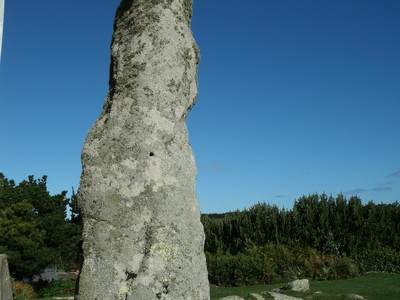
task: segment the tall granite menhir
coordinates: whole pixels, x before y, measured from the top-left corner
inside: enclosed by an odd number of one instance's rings
[[[189,145],[186,118],[197,97],[197,69],[199,61],[199,50],[193,38],[190,26],[193,0],[123,0],[116,13],[111,51],[110,89],[101,115],[89,133],[82,154],[83,170],[78,197],[78,202],[84,222],[83,243],[84,260],[76,300],[110,300],[114,299],[133,300],[201,300],[209,299],[209,291],[206,266],[203,250],[204,234],[200,219],[200,212],[195,190],[196,169],[194,156]]]

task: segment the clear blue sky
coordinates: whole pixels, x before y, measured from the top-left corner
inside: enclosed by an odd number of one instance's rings
[[[190,139],[198,164],[198,194],[203,212],[221,212],[245,208],[260,201],[290,208],[296,198],[317,192],[335,195],[342,192],[347,196],[358,194],[362,200],[389,203],[400,199],[400,0],[323,0],[196,0],[192,28],[201,50],[199,99],[188,120]],[[86,134],[98,117],[107,93],[110,57],[109,49],[115,12],[120,0],[48,0],[34,1],[6,0],[3,49],[0,71],[0,172],[19,182],[32,174],[38,177],[48,174],[48,187],[52,194],[78,187],[81,170],[80,154]]]

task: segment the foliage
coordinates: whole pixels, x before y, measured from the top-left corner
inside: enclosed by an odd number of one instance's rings
[[[37,298],[37,294],[33,286],[25,282],[21,281],[17,281],[13,280],[12,283],[13,294],[13,298],[17,300],[28,300],[35,299]]]
[[[364,272],[371,271],[381,271],[395,273],[400,273],[400,252],[390,248],[381,247],[376,249],[367,249],[353,256],[359,263],[360,267]]]
[[[353,277],[359,275],[359,270],[355,262],[350,259],[332,255],[317,252],[313,249],[291,248],[281,245],[271,243],[265,246],[248,249],[243,253],[238,253],[235,255],[219,253],[215,254],[206,253],[207,263],[210,282],[220,286],[239,286],[271,283],[279,281],[291,280],[297,278],[307,278],[315,280],[319,280],[340,279]]]
[[[51,196],[47,190],[47,177],[43,176],[40,180],[30,176],[17,186],[13,180],[9,180],[0,172],[0,252],[8,254],[9,260],[10,272],[13,277],[18,279],[31,278],[47,266],[51,264],[66,268],[77,262],[77,245],[80,239],[81,229],[80,225],[72,222],[66,218],[66,209],[71,202],[66,196],[66,192]]]
[[[348,201],[342,194],[335,197],[315,194],[308,196],[303,196],[295,202],[292,210],[279,209],[278,207],[263,203],[257,204],[247,210],[227,213],[219,217],[202,215],[202,220],[207,238],[204,250],[214,254],[218,251],[228,252],[235,254],[253,246],[261,246],[271,242],[284,245],[310,247],[320,251],[339,255],[355,253],[360,250],[367,248],[387,247],[400,251],[400,206],[398,202],[390,204],[375,204],[371,202],[363,206],[359,197],[351,197]]]
[[[384,204],[377,204],[370,202],[364,205],[358,197],[351,197],[348,201],[342,194],[335,197],[315,194],[299,198],[294,204],[291,210],[280,209],[265,203],[259,203],[249,209],[221,214],[202,215],[202,219],[206,236],[205,247],[210,277],[211,281],[221,285],[245,285],[257,283],[265,283],[300,277],[305,277],[324,280],[353,277],[360,272],[377,271],[400,272],[400,203]],[[17,185],[0,173],[0,252],[8,254],[11,274],[17,279],[30,278],[49,265],[56,265],[67,270],[80,265],[79,243],[81,236],[81,218],[76,207],[76,197],[75,192],[69,200],[65,191],[57,195],[51,196],[46,188],[47,176],[37,179],[32,176]],[[71,208],[71,217],[67,219],[66,213],[67,207]]]
[[[54,280],[50,282],[43,282],[45,283],[40,286],[40,296],[43,297],[51,297],[63,295],[72,295],[74,294],[75,284],[75,280]]]
[[[292,210],[280,209],[265,203],[257,204],[247,210],[228,213],[221,215],[202,215],[202,220],[206,236],[205,248],[209,262],[218,261],[212,257],[217,256],[220,264],[225,264],[230,268],[239,261],[245,262],[243,255],[251,249],[260,248],[273,244],[277,246],[282,245],[288,249],[296,249],[297,253],[307,256],[302,258],[308,263],[300,264],[303,268],[308,268],[311,277],[320,279],[339,278],[356,274],[358,269],[365,271],[373,270],[399,272],[400,240],[400,206],[398,202],[390,204],[375,204],[371,201],[364,206],[358,197],[351,197],[348,201],[342,194],[335,197],[316,194],[302,197],[295,202]],[[285,266],[294,270],[286,270],[290,273],[300,272],[308,273],[304,270],[299,270],[299,265],[291,265],[289,260]],[[274,259],[279,262],[283,253],[276,250]],[[220,270],[215,274],[216,278],[223,277]],[[281,277],[284,275],[275,273],[271,269],[271,273]],[[237,282],[241,281],[235,276],[232,280]],[[260,277],[254,277],[256,282],[260,282]],[[314,270],[321,267],[318,275]],[[307,249],[314,249],[314,255]],[[356,261],[356,267],[349,259]],[[330,265],[324,260],[331,259]]]

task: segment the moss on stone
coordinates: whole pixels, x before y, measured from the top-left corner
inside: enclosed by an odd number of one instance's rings
[[[184,48],[182,55],[182,57],[184,61],[186,68],[189,68],[190,66],[190,62],[192,59],[193,58],[191,49],[189,48]]]
[[[136,85],[136,79],[140,73],[146,69],[146,63],[141,63],[133,62],[131,57],[129,55],[125,57],[125,63],[124,68],[122,74],[118,74],[116,78],[116,83],[115,92],[127,92],[132,91],[132,90]]]
[[[128,28],[132,33],[140,36],[146,28],[148,28],[152,23],[156,23],[160,21],[159,15],[153,10],[156,6],[163,2],[161,0],[123,0],[117,10],[114,26],[114,41],[118,41],[123,38],[124,34],[124,29]]]
[[[183,0],[183,8],[187,23],[190,25],[192,19],[193,7],[193,0]]]
[[[120,195],[116,194],[113,194],[111,198],[112,203],[116,205],[117,204],[121,201],[121,199]]]
[[[114,64],[115,59],[113,56],[112,61],[110,81],[110,91],[109,96],[104,105],[103,114],[110,111],[112,104],[112,99],[115,92],[125,92],[131,90],[135,87],[135,77],[146,68],[145,64],[140,64],[133,62],[135,56],[141,53],[144,49],[145,43],[140,41],[140,37],[145,30],[150,30],[149,35],[155,39],[157,30],[154,26],[160,22],[160,15],[155,10],[156,6],[161,5],[165,9],[170,9],[174,1],[179,1],[182,11],[174,12],[178,19],[184,18],[183,22],[190,26],[192,15],[193,0],[127,0],[123,0],[117,10],[114,26],[113,45],[117,45],[121,52],[123,59],[122,63],[123,73],[119,75]],[[192,58],[191,53],[191,49],[186,49],[183,56],[187,66]],[[136,37],[139,46],[132,49],[130,40],[132,36]],[[197,45],[194,45],[195,54],[198,62],[200,56]],[[161,46],[169,42],[163,40],[159,42]],[[116,86],[118,90],[114,90]]]
[[[180,90],[181,86],[181,82],[180,82],[175,81],[175,79],[171,79],[167,85],[168,88],[171,93],[178,92]]]
[[[152,89],[148,87],[144,87],[143,89],[145,93],[143,93],[147,96],[154,96],[154,93]]]

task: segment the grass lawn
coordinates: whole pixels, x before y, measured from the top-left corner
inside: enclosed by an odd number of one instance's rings
[[[296,297],[320,300],[339,300],[346,299],[345,295],[350,293],[362,295],[369,300],[400,300],[400,274],[380,273],[371,273],[359,277],[344,280],[324,281],[316,281],[310,283],[311,291],[306,293],[294,292],[286,292],[285,294]],[[281,287],[286,284],[282,284],[262,285],[242,287],[223,287],[211,286],[211,300],[215,300],[227,296],[235,295],[240,296],[247,300],[255,300],[248,294],[253,293],[260,293],[271,290],[274,288]],[[42,298],[39,300],[51,300],[54,298]],[[322,292],[322,295],[315,294],[316,290]],[[265,299],[272,299],[268,294]]]
[[[310,284],[311,291],[307,293],[291,292],[284,293],[291,296],[304,298],[312,296],[313,299],[324,300],[335,300],[346,299],[345,295],[350,293],[362,295],[369,300],[400,300],[400,274],[378,273],[371,273],[359,277],[345,280],[323,281],[315,281]],[[229,288],[224,288],[212,286],[211,289],[211,300],[216,300],[225,296],[234,295],[240,296],[246,299],[254,299],[248,295],[251,293],[259,293],[263,291],[269,291],[274,288],[284,286],[281,284],[274,284],[272,285],[256,286]],[[322,295],[313,294],[317,291],[322,292]]]
[[[210,287],[211,300],[215,300],[219,299],[223,297],[230,296],[234,295],[244,297],[244,298],[250,294],[251,293],[260,293],[264,291],[268,291],[274,288],[282,287],[286,283],[281,283],[283,284],[263,285],[250,286],[242,287],[219,287],[212,285]],[[253,298],[247,298],[250,299],[255,299]]]

